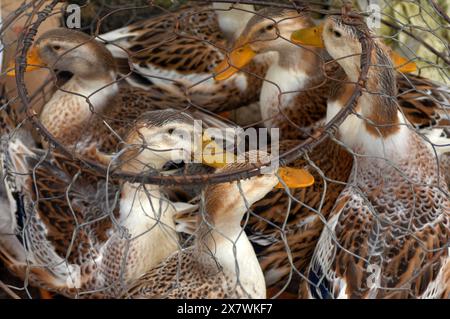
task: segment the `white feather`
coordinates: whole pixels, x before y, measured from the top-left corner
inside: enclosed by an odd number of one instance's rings
[[[296,97],[295,93],[282,94],[280,93],[293,92],[302,89],[309,80],[309,77],[302,71],[291,68],[284,68],[278,65],[278,63],[273,63],[269,68],[266,74],[264,83],[261,90],[260,99],[261,114],[263,119],[267,119],[273,116],[272,111],[276,109],[278,114],[278,105],[282,110],[290,105],[291,100]],[[268,127],[272,127],[270,123]]]

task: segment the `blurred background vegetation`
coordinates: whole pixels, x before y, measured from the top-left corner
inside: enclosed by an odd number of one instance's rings
[[[396,0],[392,1],[382,0],[378,0],[377,2],[381,8],[383,14],[382,18],[400,26],[405,30],[410,32],[418,38],[424,41],[447,58],[450,58],[450,24],[435,11],[430,0],[418,0],[412,1]],[[403,32],[399,32],[382,24],[382,28],[376,32],[385,38],[387,43],[395,50],[401,53],[411,59],[414,59],[420,68],[421,75],[450,85],[450,66],[431,52],[420,42]],[[433,0],[447,16],[450,16],[450,0]],[[362,11],[367,10],[367,0],[360,0],[354,1],[356,6]],[[433,67],[434,63],[441,67]]]

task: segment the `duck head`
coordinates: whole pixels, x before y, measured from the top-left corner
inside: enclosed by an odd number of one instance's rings
[[[46,67],[53,70],[66,71],[80,78],[85,79],[97,78],[105,76],[111,77],[116,69],[114,60],[110,52],[102,44],[95,40],[95,38],[76,30],[63,28],[57,28],[48,31],[41,35],[30,49],[27,55],[27,66],[26,71],[30,71],[42,67]],[[14,72],[10,72],[9,75],[14,75]]]
[[[362,51],[361,44],[358,37],[358,32],[362,32],[372,37],[376,47],[387,52],[391,59],[392,63],[398,71],[406,73],[418,70],[416,64],[402,57],[395,52],[389,49],[376,38],[365,23],[362,17],[356,17],[352,18],[353,23],[343,23],[343,16],[329,16],[323,24],[307,28],[300,29],[292,33],[291,38],[292,42],[301,45],[322,48],[326,48],[331,57],[337,61],[343,68],[352,81],[356,81],[360,70],[360,56]],[[372,63],[376,60],[377,56],[373,56]]]
[[[141,172],[147,169],[162,170],[175,167],[182,166],[186,163],[195,162],[198,160],[203,164],[214,168],[223,167],[229,159],[234,159],[234,154],[230,154],[228,158],[225,156],[211,157],[204,154],[210,154],[204,150],[211,148],[219,152],[222,148],[214,142],[214,139],[206,134],[201,127],[195,125],[194,119],[188,114],[179,110],[171,109],[165,109],[146,112],[139,117],[125,139],[120,158],[121,165],[131,172]],[[224,155],[226,151],[222,151]]]
[[[295,10],[291,10],[275,8],[265,8],[257,12],[249,21],[239,37],[235,42],[231,51],[226,59],[216,67],[215,71],[216,75],[215,80],[226,80],[245,66],[257,55],[268,52],[284,52],[291,49],[299,50],[300,48],[290,42],[290,37],[293,31],[310,27],[314,25],[313,21],[310,16],[305,13],[299,13]]]
[[[193,117],[179,110],[167,109],[147,112],[138,119],[134,127],[125,139],[125,145],[121,153],[120,162],[123,168],[131,172],[142,172],[149,169],[162,170],[170,163],[186,163],[191,162],[195,154],[201,153],[214,142],[203,132],[196,132]],[[270,188],[279,187],[299,188],[311,186],[314,182],[314,178],[307,170],[285,167],[281,167],[273,170],[275,184]],[[254,165],[258,163],[271,164],[269,157],[262,152],[258,152],[259,157],[255,158],[256,155],[247,156],[244,161],[241,155],[232,158],[232,163],[219,163],[211,161],[207,156],[202,157],[202,164],[212,167],[218,168],[217,172],[230,169],[230,165],[234,168],[238,167],[242,168],[243,163]],[[271,174],[265,174],[255,179],[264,180]],[[283,182],[279,183],[274,173],[278,173]]]
[[[355,151],[374,156],[391,156],[398,159],[399,148],[408,144],[404,143],[408,133],[406,127],[399,124],[405,123],[402,114],[398,111],[396,73],[396,65],[400,59],[392,59],[393,52],[385,45],[369,30],[362,16],[352,15],[351,17],[343,16],[329,16],[322,26],[299,30],[293,33],[292,40],[303,45],[324,46],[332,58],[338,62],[351,82],[343,86],[332,102],[328,104],[327,115],[327,120],[331,120],[348,101],[353,91],[353,84],[358,81],[361,71],[361,60],[362,48],[360,40],[361,36],[366,36],[370,44],[367,78],[364,89],[356,104],[355,109],[359,116],[350,114],[340,126],[338,138]],[[397,69],[401,71],[404,67],[408,70],[411,66],[407,63]],[[391,143],[388,147],[385,142],[389,136]]]
[[[197,147],[198,143],[194,142],[194,119],[189,115],[181,111],[172,109],[166,109],[147,112],[141,115],[125,139],[125,144],[120,159],[126,169],[135,172],[141,172],[150,169],[161,170],[166,166],[173,163],[181,163],[190,161],[193,153],[201,150],[201,144]]]

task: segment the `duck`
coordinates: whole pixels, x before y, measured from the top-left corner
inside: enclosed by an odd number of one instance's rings
[[[124,27],[98,36],[99,41],[104,41],[119,65],[120,74],[133,86],[145,89],[150,88],[155,84],[184,92],[192,103],[215,113],[231,110],[244,105],[248,105],[257,102],[262,83],[262,76],[266,71],[268,62],[273,58],[269,55],[262,55],[251,63],[245,70],[224,81],[218,82],[213,79],[214,69],[220,61],[224,59],[227,49],[235,38],[254,14],[255,10],[253,5],[213,2],[208,4],[201,4],[193,3],[183,7],[174,12],[168,12],[158,16],[145,19]]]
[[[327,100],[334,90],[343,82],[347,81],[345,73],[336,61],[329,58],[322,48],[294,44],[289,39],[294,29],[313,28],[316,24],[307,12],[299,13],[295,10],[278,8],[263,8],[252,18],[235,42],[228,58],[222,61],[215,70],[217,80],[224,80],[230,77],[260,54],[275,53],[278,58],[273,59],[265,75],[259,101],[262,120],[266,128],[280,128],[281,139],[304,139],[311,135],[325,117]],[[398,97],[400,106],[408,119],[412,124],[421,129],[441,127],[449,124],[450,90],[443,85],[413,74],[417,69],[415,63],[404,58],[386,47],[395,63],[398,71],[396,74],[399,91]]]
[[[346,76],[339,64],[330,61],[321,48],[296,44],[290,41],[290,35],[297,25],[299,29],[316,26],[309,15],[291,10],[270,8],[261,10],[248,24],[236,42],[228,60],[223,62],[216,70],[218,80],[225,78],[236,71],[233,65],[240,67],[257,54],[271,50],[277,51],[278,61],[269,66],[260,96],[260,108],[266,128],[280,128],[280,154],[297,146],[306,138],[323,126],[326,116],[326,104],[330,95],[340,87]],[[306,272],[325,221],[349,178],[353,165],[353,156],[337,141],[332,137],[326,139],[312,150],[306,158],[299,158],[291,165],[309,168],[316,181],[313,187],[295,190],[289,195],[281,190],[274,190],[251,208],[255,215],[250,217],[246,229],[250,239],[258,248],[258,255],[271,296],[297,298],[298,287],[302,281],[306,280]],[[398,80],[408,79],[398,85],[404,88],[403,94],[399,94],[399,101],[404,103],[402,110],[413,123],[422,129],[432,128],[436,132],[436,126],[444,124],[445,118],[437,114],[445,113],[445,106],[449,100],[444,88],[428,81],[434,90],[424,90],[413,93],[411,89],[417,81],[426,82],[419,77],[402,72],[412,72],[415,67],[399,55],[390,51],[390,56],[396,60],[397,70],[396,76]],[[318,69],[326,71],[327,77],[325,77]],[[433,93],[427,97],[428,91]]]
[[[354,114],[350,114],[338,128],[337,138],[351,149],[355,155],[354,166],[347,185],[336,201],[318,241],[308,271],[309,282],[304,281],[299,291],[302,296],[310,298],[448,298],[447,278],[450,265],[448,244],[450,232],[450,199],[443,172],[439,170],[438,161],[431,144],[412,128],[407,125],[408,120],[400,110],[396,96],[396,77],[393,64],[388,52],[367,26],[360,15],[351,12],[343,15],[329,16],[321,26],[296,31],[292,35],[292,41],[302,45],[311,45],[324,47],[333,59],[339,63],[352,83],[364,82],[366,88],[358,99]],[[347,89],[336,91],[327,103],[327,121],[334,117],[348,98]],[[368,73],[366,79],[361,79],[361,56],[363,49],[358,37],[363,37],[368,43]]]
[[[178,251],[173,254],[162,263],[128,286],[124,298],[135,298],[142,299],[155,298],[192,299],[215,298],[254,298],[261,299],[266,298],[266,287],[263,274],[254,250],[240,223],[253,203],[261,199],[272,189],[279,186],[280,182],[275,169],[271,168],[262,175],[231,182],[209,185],[204,189],[204,208],[197,216],[197,226],[194,245],[182,251]],[[270,163],[269,155],[262,151],[251,151],[240,156],[238,161],[219,168],[217,172],[223,173],[235,171],[239,169],[254,167],[255,163]],[[286,180],[284,186],[289,187],[293,186]]]
[[[73,298],[111,298],[119,295],[123,287],[157,265],[174,252],[182,247],[175,229],[173,216],[177,209],[190,208],[186,203],[175,203],[169,200],[164,189],[158,185],[144,184],[137,181],[124,181],[99,172],[80,161],[55,150],[51,151],[30,146],[20,139],[13,136],[5,146],[2,155],[5,178],[10,210],[1,212],[0,257],[11,272],[32,285]],[[167,162],[189,161],[193,152],[199,151],[190,139],[182,136],[194,136],[194,119],[188,114],[171,109],[144,112],[135,122],[134,126],[126,135],[119,151],[111,162],[110,169],[135,174],[156,173],[163,170]],[[171,128],[176,128],[177,134],[169,133]]]
[[[101,42],[95,41],[92,37],[77,30],[62,28],[56,28],[46,32],[37,39],[27,55],[28,64],[26,71],[32,71],[38,68],[46,68],[72,74],[69,80],[60,85],[43,107],[41,112],[33,111],[39,118],[41,124],[55,140],[70,150],[107,166],[109,158],[103,154],[109,154],[117,151],[117,147],[140,114],[152,110],[171,108],[190,113],[206,127],[231,128],[236,126],[225,121],[211,113],[204,112],[191,105],[185,98],[169,90],[154,86],[145,90],[133,87],[116,80],[117,70],[114,58]],[[16,75],[13,71],[9,75]]]
[[[325,113],[325,101],[328,88],[324,83],[324,78],[317,70],[320,64],[320,56],[313,50],[302,50],[288,40],[291,33],[295,30],[312,26],[313,22],[309,16],[299,13],[295,10],[291,10],[275,8],[263,8],[250,20],[240,35],[234,43],[228,58],[224,59],[216,68],[216,80],[225,80],[247,64],[260,54],[265,54],[269,52],[275,53],[277,58],[273,59],[265,75],[259,99],[260,111],[264,126],[268,128],[280,128],[281,139],[293,139],[304,138],[303,130],[322,119]]]

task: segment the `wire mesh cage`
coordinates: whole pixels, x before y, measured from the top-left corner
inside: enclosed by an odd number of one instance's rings
[[[444,1],[179,1],[109,0],[63,1],[26,0],[21,3],[4,1],[1,8],[2,172],[0,226],[1,290],[5,298],[40,298],[48,295],[77,298],[450,298],[450,231],[449,164],[450,94],[449,5]]]

